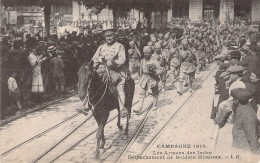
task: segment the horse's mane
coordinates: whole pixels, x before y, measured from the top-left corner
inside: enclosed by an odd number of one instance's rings
[[[86,66],[90,63],[88,62],[84,62],[79,69],[78,73],[78,77],[82,71],[87,71],[85,70],[85,66]]]

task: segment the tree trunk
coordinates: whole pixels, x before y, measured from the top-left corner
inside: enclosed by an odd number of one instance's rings
[[[116,17],[117,15],[117,9],[115,7],[112,11],[113,15],[113,28],[116,29],[117,27]]]
[[[45,28],[45,37],[49,37],[50,35],[50,22],[51,8],[51,3],[47,3],[47,1],[44,6],[44,14]]]

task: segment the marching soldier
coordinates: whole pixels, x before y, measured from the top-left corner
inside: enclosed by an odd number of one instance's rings
[[[137,110],[134,110],[135,112],[140,113],[142,112],[143,104],[147,93],[152,96],[153,96],[153,110],[157,110],[158,107],[157,104],[159,93],[159,91],[158,84],[160,80],[159,75],[163,70],[158,61],[159,60],[151,59],[152,55],[152,51],[151,47],[147,46],[145,46],[143,50],[144,54],[144,59],[141,60],[140,72],[141,76],[140,82],[141,90],[140,95],[139,106]]]
[[[197,74],[201,73],[199,72],[202,71],[205,67],[206,65],[205,64],[206,60],[205,62],[206,56],[206,54],[203,48],[203,46],[199,46],[197,49],[196,55],[197,61]]]
[[[130,49],[128,49],[129,61],[129,69],[131,73],[137,72],[135,71],[138,70],[140,66],[140,62],[141,54],[139,50],[137,48],[134,42],[135,41],[130,41],[129,43]]]
[[[189,49],[188,51],[188,44],[187,40],[183,40],[182,43],[183,48],[180,52],[181,60],[180,72],[179,79],[179,86],[177,92],[180,95],[184,94],[183,93],[183,83],[187,75],[189,79],[188,83],[189,87],[189,90],[191,93],[192,89],[192,85],[195,78],[196,67],[193,62],[194,62],[193,59],[192,55],[193,55]]]
[[[170,73],[172,81],[172,83],[174,83],[176,79],[179,74],[180,61],[180,57],[178,48],[171,48],[170,51],[170,59],[169,63]]]
[[[162,68],[163,66],[164,71],[160,76],[160,80],[162,84],[162,90],[163,94],[165,92],[166,78],[166,72],[167,64],[167,60],[165,56],[165,55],[162,54],[162,51],[161,46],[159,42],[157,42],[154,46],[154,54],[152,55],[152,59],[154,59],[158,61],[160,64]]]

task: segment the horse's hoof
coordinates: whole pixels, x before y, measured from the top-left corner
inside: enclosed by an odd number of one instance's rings
[[[95,159],[98,160],[99,160],[99,154],[95,154]]]
[[[123,126],[121,125],[119,125],[118,128],[119,130],[123,130]]]

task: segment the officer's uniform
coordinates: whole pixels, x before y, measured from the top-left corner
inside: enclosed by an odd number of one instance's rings
[[[127,76],[126,69],[124,65],[126,58],[125,49],[123,45],[117,42],[114,43],[114,44],[110,46],[106,43],[102,45],[100,45],[93,57],[91,61],[94,61],[94,67],[98,66],[98,64],[102,63],[102,57],[106,62],[111,61],[113,65],[109,68],[109,71],[112,81],[116,86],[119,97],[119,102],[121,110],[125,108],[125,94],[124,89],[125,83]],[[99,65],[97,72],[104,73],[105,69],[103,65]]]

